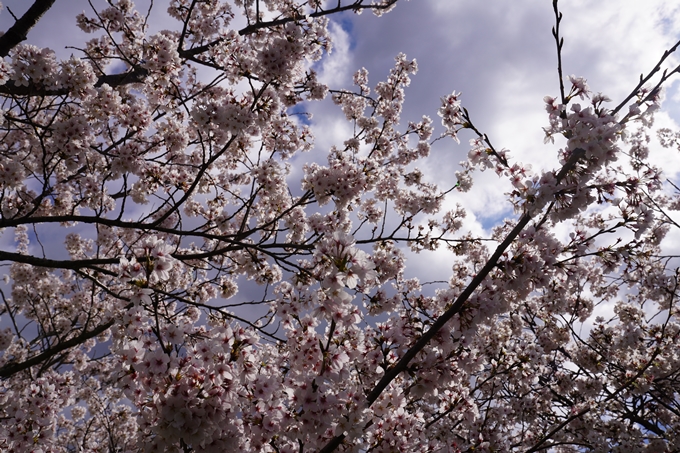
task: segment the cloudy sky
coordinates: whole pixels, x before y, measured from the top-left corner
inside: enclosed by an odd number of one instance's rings
[[[555,44],[551,35],[554,18],[551,0],[400,0],[395,10],[379,19],[369,12],[359,15],[349,13],[334,17],[331,25],[335,42],[334,51],[317,65],[324,81],[334,88],[350,88],[352,74],[362,66],[368,69],[371,86],[385,78],[399,51],[418,61],[419,70],[407,91],[403,123],[430,115],[438,127],[436,134],[443,132],[436,115],[440,98],[454,90],[460,92],[476,126],[488,135],[496,147],[510,149],[513,159],[542,168],[555,168],[558,145],[544,145],[542,127],[548,124],[542,99],[546,95],[558,96]],[[564,0],[559,5],[563,12],[562,31],[564,38],[564,73],[586,77],[592,90],[606,93],[616,104],[635,86],[641,73],[647,73],[656,63],[664,51],[680,39],[680,3],[674,0]],[[75,27],[75,14],[91,10],[87,0],[57,0],[54,6],[28,37],[29,43],[54,49],[61,57],[79,53],[67,46],[80,46],[88,37]],[[494,174],[481,174],[471,192],[453,195],[447,203],[459,203],[468,208],[468,228],[479,232],[513,213],[503,194],[509,186],[500,184]],[[438,141],[429,160],[419,166],[429,179],[447,188],[456,183],[454,174],[467,152],[470,135],[462,134],[460,146],[451,141]],[[312,122],[316,135],[317,150],[321,153],[346,140],[349,126],[337,107],[326,101],[304,106],[313,116]],[[657,125],[677,128],[675,121],[680,121],[680,94],[675,83],[668,86],[663,112],[657,118]],[[655,148],[652,159],[663,164],[669,178],[677,178],[680,171],[680,152]],[[25,0],[4,0],[5,9],[0,14],[0,29],[5,30],[13,21],[6,7],[19,17],[33,2]],[[445,280],[449,272],[446,254],[437,254],[438,258],[427,257],[431,277]],[[156,0],[152,28],[161,29],[176,25],[165,14],[166,1]],[[416,268],[426,265],[424,259],[416,258]],[[103,0],[92,0],[97,7],[105,4]]]
[[[496,147],[509,149],[514,159],[541,168],[555,168],[558,145],[545,145],[542,127],[548,125],[542,97],[559,95],[555,44],[551,35],[554,18],[551,0],[490,0],[482,2],[471,0],[413,0],[400,3],[394,11],[380,18],[368,14],[350,16],[351,21],[341,22],[335,27],[336,47],[326,62],[326,80],[335,85],[350,85],[353,70],[366,66],[373,83],[385,77],[397,52],[418,60],[419,71],[406,93],[404,120],[417,120],[424,114],[430,115],[438,125],[437,110],[440,98],[454,90],[461,92],[463,105],[468,108],[476,126],[488,135]],[[607,94],[616,106],[637,83],[639,76],[653,68],[664,51],[680,39],[679,2],[662,0],[645,2],[612,0],[577,0],[559,2],[564,17],[560,27],[564,37],[563,73],[586,77],[593,91]],[[471,192],[454,194],[447,203],[459,203],[468,208],[468,227],[474,231],[484,230],[513,213],[503,194],[509,186],[500,183],[493,173],[476,174],[476,184]],[[438,142],[428,162],[420,167],[427,176],[444,187],[450,187],[459,163],[467,154],[470,135],[461,135],[461,146],[451,141]],[[330,107],[320,104],[311,108],[326,134],[316,139],[320,148],[341,142],[343,123]],[[657,116],[656,125],[678,129],[675,121],[680,120],[680,97],[675,83],[668,86],[663,112]],[[450,256],[443,252],[432,256],[416,257],[414,275],[425,266],[438,278],[447,279]],[[677,177],[680,167],[680,153],[655,146],[652,160],[663,165],[668,177]]]

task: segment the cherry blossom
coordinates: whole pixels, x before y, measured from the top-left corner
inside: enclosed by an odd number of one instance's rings
[[[671,48],[618,106],[579,76],[559,73],[561,84],[545,99],[545,142],[560,157],[557,168],[547,169],[521,162],[477,128],[458,91],[440,98],[441,127],[425,114],[421,120],[402,121],[404,102],[418,63],[399,53],[384,80],[361,67],[352,77],[353,87],[325,86],[314,65],[332,48],[329,20],[341,11],[387,13],[398,1],[173,0],[166,6],[175,28],[152,34],[145,14],[129,0],[114,0],[78,15],[76,25],[92,37],[63,62],[53,50],[18,41],[15,34],[0,35],[0,95],[3,99],[0,151],[0,230],[14,236],[14,249],[0,251],[0,260],[9,264],[0,295],[0,450],[10,452],[331,452],[596,451],[671,452],[680,441],[677,254],[671,249],[680,190],[650,159],[652,143],[678,150],[680,133],[651,127],[672,70],[664,72]],[[499,196],[512,214],[485,233],[470,232],[463,205],[457,202],[485,170],[508,190]],[[299,119],[296,108],[328,96],[350,125],[347,135],[321,151],[314,143],[313,128]],[[465,158],[445,188],[436,187],[423,167],[440,140],[458,141],[463,132],[473,134]],[[410,277],[412,255],[440,249],[456,258],[447,282],[434,282],[425,269]],[[560,11],[555,0],[555,44],[561,62]]]

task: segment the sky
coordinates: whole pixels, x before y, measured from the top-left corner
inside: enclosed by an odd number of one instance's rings
[[[365,66],[373,83],[385,77],[399,51],[418,61],[419,70],[407,91],[403,120],[418,120],[424,114],[431,116],[439,127],[434,134],[442,132],[436,112],[441,97],[453,91],[462,92],[462,104],[468,109],[477,128],[487,134],[497,149],[508,148],[512,159],[542,169],[558,168],[557,155],[560,143],[545,145],[543,127],[548,125],[542,97],[559,95],[556,48],[551,32],[555,20],[551,0],[488,1],[460,0],[412,0],[399,3],[395,10],[379,19],[370,14],[354,15],[347,26],[343,21],[335,29],[335,50],[324,63],[328,69],[323,75],[328,84],[350,86],[353,71]],[[616,106],[637,83],[639,76],[653,68],[664,51],[680,39],[679,4],[675,1],[580,0],[559,2],[563,17],[561,31],[564,38],[563,57],[564,74],[585,77],[593,91],[607,94]],[[448,200],[449,207],[460,202],[468,211],[466,228],[483,233],[513,212],[504,195],[510,186],[500,182],[492,172],[475,175],[475,185],[469,193],[454,193]],[[444,187],[451,187],[455,171],[468,152],[471,135],[461,134],[461,145],[442,140],[434,146],[432,155],[421,168],[427,177]],[[317,145],[323,149],[341,141],[343,119],[325,104],[317,104],[310,109],[327,134],[317,138]],[[447,279],[452,257],[444,251],[412,258],[414,276],[426,266],[436,279]],[[679,95],[676,82],[668,86],[663,111],[657,116],[656,125],[676,129],[680,115]],[[676,178],[680,169],[680,153],[654,145],[651,159],[665,169],[669,178]],[[565,238],[569,231],[565,228],[560,234]]]
[[[497,149],[506,148],[514,161],[532,164],[535,169],[556,168],[559,144],[545,145],[543,127],[548,125],[542,97],[559,93],[555,43],[550,33],[555,21],[551,0],[400,0],[393,11],[379,18],[368,12],[358,15],[351,13],[330,17],[335,49],[315,65],[324,81],[333,89],[351,88],[352,74],[361,67],[368,69],[370,86],[384,79],[393,65],[395,56],[401,52],[417,60],[419,69],[406,93],[406,103],[401,122],[416,121],[426,114],[434,120],[436,136],[443,131],[436,113],[442,97],[454,91],[461,92],[463,105],[468,109],[477,128],[486,133]],[[673,0],[564,0],[559,3],[563,16],[561,29],[564,40],[563,58],[564,74],[585,77],[593,91],[608,95],[615,106],[656,63],[665,50],[680,40],[680,2]],[[514,213],[504,194],[510,188],[492,173],[475,174],[475,185],[469,193],[456,193],[447,200],[448,209],[459,203],[469,210],[465,228],[481,234],[488,234],[489,228]],[[46,16],[29,35],[27,42],[42,47],[49,47],[65,58],[79,52],[67,46],[79,46],[89,37],[76,28],[75,17],[78,12],[91,11],[87,0],[58,0]],[[321,161],[326,151],[348,138],[349,125],[338,107],[328,100],[304,105],[312,115],[311,124],[316,136],[316,153],[309,158]],[[447,188],[455,184],[455,173],[468,151],[469,134],[462,134],[460,146],[450,140],[437,142],[429,159],[418,165],[429,180]],[[412,256],[411,271],[414,276],[426,269],[432,280],[448,279],[451,256],[444,251],[431,255]],[[680,118],[680,93],[677,81],[668,85],[663,110],[657,115],[656,126],[677,129]],[[651,160],[663,165],[668,177],[680,183],[680,152],[654,146]],[[25,0],[5,0],[0,16],[0,29],[5,30],[13,21],[6,8],[21,16],[32,2]],[[175,25],[164,12],[167,1],[156,0],[151,26],[158,30]],[[301,165],[288,177],[291,182],[301,179]],[[101,0],[92,0],[98,7],[105,3]]]

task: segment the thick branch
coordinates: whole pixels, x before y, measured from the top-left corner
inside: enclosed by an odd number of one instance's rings
[[[119,259],[115,258],[99,259],[65,260],[56,260],[45,258],[40,258],[29,255],[21,254],[17,253],[0,251],[0,261],[10,261],[32,265],[33,266],[49,268],[78,270],[84,268],[88,268],[104,274],[116,276],[117,273],[97,267],[98,265],[115,264],[119,264]]]
[[[47,89],[42,86],[31,83],[27,86],[23,85],[19,86],[12,81],[9,81],[0,87],[0,94],[20,96],[65,96],[69,94],[69,88],[51,89]],[[104,75],[100,77],[95,84],[95,88],[106,84],[113,87],[136,83],[143,83],[149,71],[144,68],[137,68],[136,70],[118,74]]]
[[[36,0],[24,15],[0,37],[0,57],[6,57],[12,49],[21,42],[27,39],[27,34],[37,23],[42,17],[52,6],[56,0]]]
[[[11,362],[1,367],[0,368],[0,378],[8,378],[14,374],[39,364],[52,356],[72,347],[76,346],[104,332],[114,324],[114,320],[112,320],[90,331],[85,331],[72,339],[61,342],[37,355],[22,362],[16,363]]]
[[[394,366],[389,369],[367,397],[367,402],[369,406],[373,404],[384,390],[399,374],[407,369],[409,363],[429,342],[444,326],[450,320],[461,311],[467,300],[493,269],[504,252],[509,247],[533,217],[528,211],[520,219],[517,224],[498,247],[490,259],[460,295],[449,309],[434,322],[430,328],[404,355]],[[577,148],[569,159],[564,165],[557,176],[557,182],[561,181],[564,177],[585,154],[585,150]],[[345,435],[335,436],[319,453],[331,453],[343,442]]]

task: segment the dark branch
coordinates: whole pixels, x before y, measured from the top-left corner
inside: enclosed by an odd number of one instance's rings
[[[0,87],[0,94],[19,96],[66,96],[70,92],[68,88],[54,89],[47,89],[40,85],[37,85],[31,82],[28,86],[18,86],[13,81],[9,81]],[[100,77],[95,84],[95,88],[106,84],[113,87],[136,83],[143,83],[149,71],[144,68],[137,68],[136,70],[118,74],[104,75]]]
[[[359,0],[349,5],[343,6],[339,6],[335,8],[327,10],[319,11],[312,13],[307,16],[299,15],[268,21],[257,22],[242,29],[238,33],[243,36],[246,35],[251,34],[261,29],[273,27],[300,20],[306,17],[315,18],[346,11],[359,11],[364,9],[381,10],[387,9],[394,5],[399,0],[390,0],[383,5],[363,4],[363,0]]]
[[[664,52],[660,59],[652,70],[645,76],[641,75],[639,83],[619,105],[612,110],[612,114],[615,114],[623,108],[633,97],[637,95],[645,84],[660,70],[663,63],[669,56],[675,52],[680,45],[680,40],[673,46]],[[665,72],[662,77],[662,81],[665,81],[669,76],[677,71],[679,67],[676,67],[670,74]]]
[[[560,37],[560,24],[563,16],[558,7],[558,0],[553,0],[553,8],[555,16],[555,25],[552,30],[552,33],[556,43],[557,49],[558,71],[558,75],[560,91],[561,103],[566,106],[567,100],[565,94],[562,61],[562,50],[564,42],[563,38]]]
[[[402,357],[395,365],[387,370],[383,377],[369,394],[367,398],[368,405],[372,405],[384,390],[399,374],[407,369],[409,363],[435,336],[453,316],[460,312],[471,295],[493,269],[504,252],[514,241],[531,219],[532,216],[528,210],[520,219],[517,224],[507,236],[484,266],[447,311],[434,322],[428,331],[424,333],[421,337]],[[557,177],[558,182],[565,177],[567,172],[572,169],[579,159],[586,155],[584,150],[577,148],[562,168]],[[335,450],[344,440],[344,435],[334,437],[319,453],[329,453]]]
[[[115,276],[118,274],[109,270],[95,267],[99,265],[114,264],[119,264],[119,259],[115,258],[101,259],[65,260],[56,260],[45,258],[41,258],[17,253],[0,251],[0,261],[10,261],[27,264],[39,267],[76,270],[88,268],[104,274]]]
[[[20,19],[16,21],[14,25],[7,30],[4,35],[0,36],[0,57],[6,57],[12,49],[27,38],[28,33],[51,7],[56,0],[36,0],[24,15]]]
[[[114,324],[114,319],[108,322],[99,326],[92,330],[83,332],[79,335],[69,340],[63,341],[35,356],[22,362],[16,363],[11,362],[1,367],[0,368],[0,378],[8,378],[14,374],[39,364],[45,360],[65,350],[83,343],[87,340],[96,336],[104,332]]]

